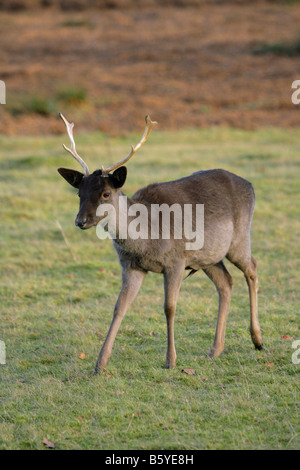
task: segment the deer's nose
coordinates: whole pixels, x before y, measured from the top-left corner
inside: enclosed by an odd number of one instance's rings
[[[87,222],[87,219],[86,218],[81,220],[76,219],[75,224],[78,227],[82,229],[83,228],[84,228]]]

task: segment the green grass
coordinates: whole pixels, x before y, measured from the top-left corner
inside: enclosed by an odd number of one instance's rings
[[[30,95],[24,95],[15,95],[11,101],[7,109],[12,116],[16,116],[24,114],[36,114],[44,116],[48,116],[56,112],[56,105],[54,101],[50,98],[42,96]]]
[[[1,220],[1,320],[0,339],[6,343],[6,365],[0,365],[0,449],[44,449],[43,438],[52,441],[57,449],[299,449],[299,365],[292,363],[292,341],[281,337],[286,335],[299,340],[300,280],[299,255],[300,211],[300,132],[269,129],[253,132],[213,128],[172,133],[153,132],[149,141],[129,164],[125,191],[128,195],[149,182],[169,180],[202,169],[223,167],[253,181],[257,200],[252,233],[253,253],[258,262],[260,287],[259,296],[259,313],[265,346],[263,351],[254,350],[249,333],[249,307],[247,287],[242,274],[234,267],[226,263],[234,279],[234,287],[223,356],[212,361],[206,356],[213,341],[217,310],[217,296],[214,287],[204,274],[198,273],[183,282],[177,309],[175,334],[178,362],[175,370],[165,370],[166,328],[163,310],[163,284],[161,275],[148,274],[138,297],[123,320],[106,373],[92,377],[93,368],[111,320],[113,308],[120,286],[120,268],[110,240],[98,241],[94,229],[84,232],[75,229],[74,222],[78,207],[78,197],[56,171],[57,166],[77,168],[77,164],[62,148],[62,143],[68,144],[67,136],[0,138]],[[106,166],[126,154],[139,135],[115,139],[95,133],[78,135],[76,140],[78,152],[85,157],[90,167]],[[55,221],[60,223],[72,249],[72,256]],[[181,371],[186,368],[196,369],[193,376]]]
[[[65,105],[70,104],[78,104],[85,101],[87,96],[86,91],[84,88],[78,87],[65,87],[60,89],[57,93],[57,100]]]
[[[94,27],[93,23],[89,20],[83,19],[70,18],[66,20],[61,22],[59,25],[63,27],[78,28],[84,28],[93,29]]]
[[[291,57],[300,55],[300,37],[292,42],[279,42],[267,44],[262,44],[255,48],[253,51],[254,54],[273,54],[281,56],[286,56]]]
[[[60,108],[67,109],[77,107],[84,104],[87,99],[87,93],[84,88],[75,86],[67,88],[63,86],[58,89],[48,96],[46,96],[28,93],[21,93],[10,96],[9,104],[7,106],[7,110],[11,115],[16,117],[20,115],[32,115],[36,114],[47,117],[58,113]]]

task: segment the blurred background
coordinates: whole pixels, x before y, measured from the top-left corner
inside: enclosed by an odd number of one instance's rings
[[[0,106],[0,133],[9,135],[26,134],[40,135],[66,132],[56,114],[61,111],[71,120],[75,120],[77,130],[98,130],[114,135],[143,128],[143,116],[148,113],[159,122],[160,129],[173,129],[222,125],[247,129],[254,129],[267,126],[296,127],[300,123],[299,108],[291,103],[291,83],[300,77],[300,2],[295,0],[263,1],[147,0],[0,0],[0,79],[6,83],[6,104]]]
[[[300,80],[300,1],[290,0],[218,0],[0,0],[0,80],[6,83],[6,104],[0,104],[0,192],[1,208],[0,267],[0,340],[5,342],[6,364],[1,366],[0,449],[44,449],[47,442],[57,449],[173,449],[275,449],[300,449],[299,364],[293,362],[294,345],[300,337],[300,258],[298,254],[300,228],[300,107],[291,102],[293,81]],[[206,359],[213,340],[218,298],[210,280],[201,271],[182,283],[177,310],[175,331],[179,366],[167,372],[163,369],[166,331],[163,309],[163,284],[161,276],[150,273],[120,328],[107,373],[91,379],[95,361],[106,335],[121,282],[120,266],[110,240],[98,240],[94,230],[80,231],[74,224],[79,202],[75,189],[61,179],[57,167],[81,168],[61,146],[69,143],[65,127],[58,117],[59,110],[74,124],[77,148],[92,170],[118,162],[140,138],[147,112],[159,125],[139,154],[129,164],[125,192],[129,196],[147,184],[177,179],[200,169],[224,168],[249,180],[255,188],[256,205],[252,228],[252,248],[259,267],[259,314],[265,345],[262,351],[253,350],[249,333],[249,300],[242,272],[232,265],[227,267],[235,280],[223,356],[213,361]]]

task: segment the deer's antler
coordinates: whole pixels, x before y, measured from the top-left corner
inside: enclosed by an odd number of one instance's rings
[[[148,114],[145,118],[146,124],[145,130],[143,135],[140,141],[135,147],[131,146],[131,150],[127,156],[122,160],[119,162],[104,169],[102,166],[102,175],[106,175],[110,172],[118,168],[128,161],[134,154],[146,141],[152,130],[158,122],[152,121],[149,115]]]
[[[89,170],[87,165],[81,157],[77,154],[76,149],[75,143],[73,135],[73,130],[74,124],[73,122],[69,123],[65,117],[60,113],[59,112],[59,117],[64,121],[67,131],[67,133],[71,143],[71,149],[68,148],[63,144],[64,149],[68,151],[80,164],[83,167],[84,171],[84,175],[87,176],[89,175]]]

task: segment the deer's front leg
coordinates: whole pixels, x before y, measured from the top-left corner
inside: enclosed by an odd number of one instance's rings
[[[136,296],[142,284],[145,274],[144,272],[130,269],[123,269],[122,274],[122,287],[115,307],[112,321],[107,335],[105,341],[99,354],[98,360],[97,360],[94,374],[105,368],[109,360],[115,338],[121,324],[123,318],[128,308]]]
[[[177,301],[180,287],[182,280],[184,269],[185,268],[184,261],[179,261],[177,265],[170,270],[166,270],[164,273],[164,291],[165,295],[164,300],[164,308],[167,324],[167,349],[165,367],[168,368],[174,368],[176,365],[176,354],[174,336],[174,320]]]

